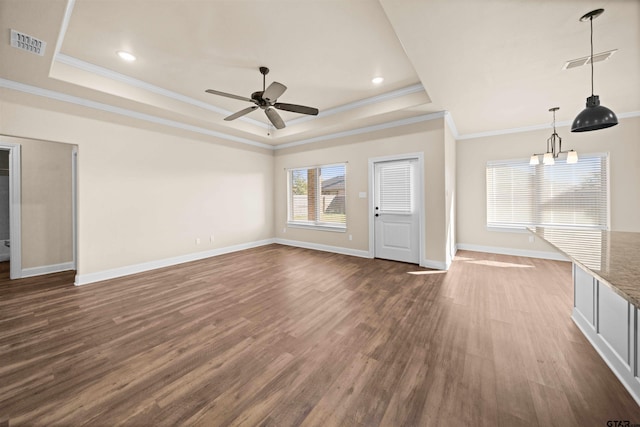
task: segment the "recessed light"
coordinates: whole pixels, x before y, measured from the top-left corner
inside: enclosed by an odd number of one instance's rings
[[[384,78],[382,77],[375,77],[372,79],[372,83],[377,85],[382,83],[384,80]]]
[[[132,54],[128,52],[124,51],[117,51],[118,56],[122,59],[128,62],[132,62],[136,60],[136,57]]]

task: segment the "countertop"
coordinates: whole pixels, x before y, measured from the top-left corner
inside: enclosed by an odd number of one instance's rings
[[[534,234],[559,250],[577,264],[628,301],[640,308],[640,232],[627,232],[592,230],[573,230],[537,227],[528,229]]]

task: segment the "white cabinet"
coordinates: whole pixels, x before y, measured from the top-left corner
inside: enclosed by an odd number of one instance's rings
[[[617,293],[606,284],[602,283],[588,272],[574,263],[573,271],[574,281],[574,307],[572,318],[576,324],[638,403],[640,404],[640,383],[637,350],[637,346],[640,341],[640,332],[638,328],[638,319],[640,315],[640,310]]]
[[[598,333],[611,347],[620,358],[626,365],[630,365],[629,353],[631,344],[629,339],[630,335],[629,303],[623,298],[617,294],[607,286],[602,284],[598,283]]]
[[[589,274],[574,264],[573,274],[574,276],[574,305],[577,310],[591,326],[595,328],[595,284],[596,280]]]

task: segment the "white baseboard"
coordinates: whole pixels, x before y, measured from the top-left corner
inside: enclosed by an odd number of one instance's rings
[[[75,268],[73,262],[66,262],[68,263],[63,263],[52,265],[36,267],[22,269],[22,273],[21,277],[24,278],[42,275],[60,272],[65,271],[74,270]]]
[[[92,273],[76,275],[75,281],[74,285],[79,286],[120,277],[171,266],[221,255],[270,244],[274,243],[274,239],[267,239],[259,241],[251,242],[189,254],[160,260],[153,261]]]
[[[457,250],[467,250],[471,251],[489,253],[506,255],[526,257],[562,261],[570,261],[569,258],[558,252],[539,251],[518,249],[501,247],[497,247],[462,243],[457,243]]]
[[[354,256],[364,258],[372,258],[368,251],[352,249],[348,248],[325,245],[313,243],[276,238],[274,239],[274,243],[290,246],[298,247],[302,248],[335,253],[346,255]]]
[[[571,318],[596,351],[613,372],[637,403],[640,405],[640,385],[633,373],[629,370],[629,366],[623,361],[602,337],[597,333],[593,327],[582,315],[574,306]]]
[[[448,267],[447,262],[424,259],[420,265],[421,267],[439,270],[448,270],[449,265]]]
[[[164,259],[92,273],[76,275],[75,285],[79,286],[129,275],[220,255],[275,243],[290,246],[335,253],[364,258],[372,258],[368,251],[305,242],[276,238],[252,242]],[[456,250],[462,250],[546,259],[568,261],[564,255],[554,252],[537,251],[459,243],[455,246]],[[70,270],[74,268],[72,263],[65,263],[55,265],[22,269],[22,277],[29,277],[57,272]],[[449,266],[446,262],[424,259],[421,264],[422,267],[448,271]]]
[[[352,256],[370,259],[374,257],[368,251],[318,244],[314,243],[276,238],[274,243],[290,246],[335,253]],[[445,262],[424,259],[420,265],[421,267],[442,270],[448,270],[448,267]]]

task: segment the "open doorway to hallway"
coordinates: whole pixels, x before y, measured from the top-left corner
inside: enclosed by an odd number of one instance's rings
[[[4,263],[10,261],[10,176],[10,150],[0,149],[0,262]]]
[[[10,268],[5,265],[1,269],[10,270],[10,278],[14,279],[76,269],[76,161],[77,145],[0,135],[0,154],[8,153],[8,167],[4,168],[0,162],[0,247],[5,246],[4,241],[9,240],[9,257]],[[9,238],[5,240],[2,217],[4,205],[2,180],[8,179],[8,227]]]

